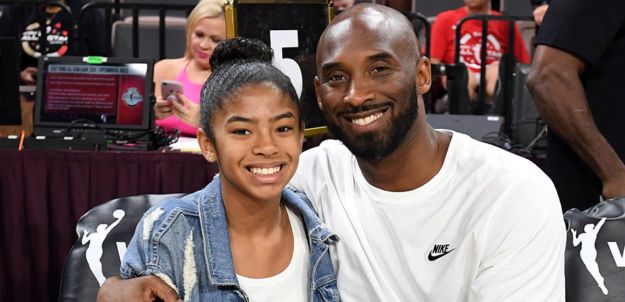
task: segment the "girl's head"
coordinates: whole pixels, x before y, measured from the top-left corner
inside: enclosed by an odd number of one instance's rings
[[[186,36],[187,43],[185,53],[185,58],[189,59],[193,59],[197,61],[199,65],[207,69],[210,68],[209,60],[217,44],[221,41],[225,39],[226,34],[224,14],[223,8],[224,4],[224,0],[201,0],[195,7],[189,15],[187,19]]]
[[[200,121],[201,128],[198,132],[198,138],[203,154],[208,161],[219,163],[224,191],[234,188],[234,192],[242,193],[257,199],[274,198],[280,194],[296,170],[303,139],[303,125],[301,121],[298,98],[289,78],[271,64],[273,55],[271,49],[256,39],[236,38],[222,42],[218,45],[210,61],[213,71],[202,89]]]

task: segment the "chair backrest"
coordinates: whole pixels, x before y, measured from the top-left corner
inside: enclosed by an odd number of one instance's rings
[[[625,288],[623,284],[625,277],[625,238],[624,234],[625,226],[625,198],[604,201],[590,208],[583,211],[576,209],[569,210],[563,215],[567,226],[567,240],[565,258],[566,295],[566,302],[592,302],[625,301]]]
[[[76,230],[78,237],[67,258],[62,273],[59,301],[95,301],[98,290],[106,278],[120,275],[120,265],[127,246],[133,236],[136,225],[147,209],[165,200],[180,197],[186,194],[177,194],[149,195],[141,195],[121,198],[109,201],[95,207],[82,216],[77,223]]]
[[[139,38],[138,42],[139,54],[141,58],[159,59],[159,49],[154,45],[159,45],[159,21],[157,16],[140,16],[138,24]],[[186,44],[186,18],[178,17],[165,17],[165,37],[166,41],[164,54],[166,58],[183,57]],[[114,56],[119,57],[133,57],[132,32],[132,18],[125,18],[124,20],[118,21],[113,24],[112,33],[112,45]]]

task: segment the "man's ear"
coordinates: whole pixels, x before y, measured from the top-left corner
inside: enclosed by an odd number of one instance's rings
[[[217,154],[215,146],[213,142],[202,128],[198,128],[197,137],[201,152],[203,156],[208,162],[215,163],[217,160]]]
[[[416,71],[416,85],[418,94],[422,95],[427,93],[430,90],[432,78],[431,75],[431,65],[429,59],[425,57],[422,57],[417,64]]]
[[[321,84],[319,79],[318,76],[315,76],[314,81],[315,92],[318,106],[321,111],[323,111],[323,105],[321,101],[320,94],[320,86]]]

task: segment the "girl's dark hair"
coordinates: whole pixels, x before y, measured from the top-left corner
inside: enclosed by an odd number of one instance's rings
[[[211,57],[210,62],[212,73],[202,88],[200,110],[200,126],[214,142],[214,134],[212,128],[213,113],[218,109],[222,109],[227,102],[232,100],[235,95],[248,85],[268,84],[277,88],[289,97],[299,110],[299,104],[296,92],[289,78],[272,65],[273,50],[260,40],[238,37],[223,41],[217,45]]]

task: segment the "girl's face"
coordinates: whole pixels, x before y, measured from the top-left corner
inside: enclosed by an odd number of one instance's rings
[[[190,43],[189,45],[193,59],[202,67],[206,69],[210,68],[210,65],[209,61],[214,49],[218,43],[225,39],[226,33],[225,22],[223,17],[216,17],[214,18],[204,18],[200,19],[192,31],[190,37]]]
[[[298,109],[288,96],[271,84],[253,85],[245,87],[226,103],[223,109],[214,111],[212,125],[215,139],[214,146],[201,129],[198,138],[205,157],[211,162],[214,157],[219,165],[224,196],[255,201],[270,201],[280,198],[282,191],[295,173],[301,151],[303,138],[303,128],[300,122]]]

